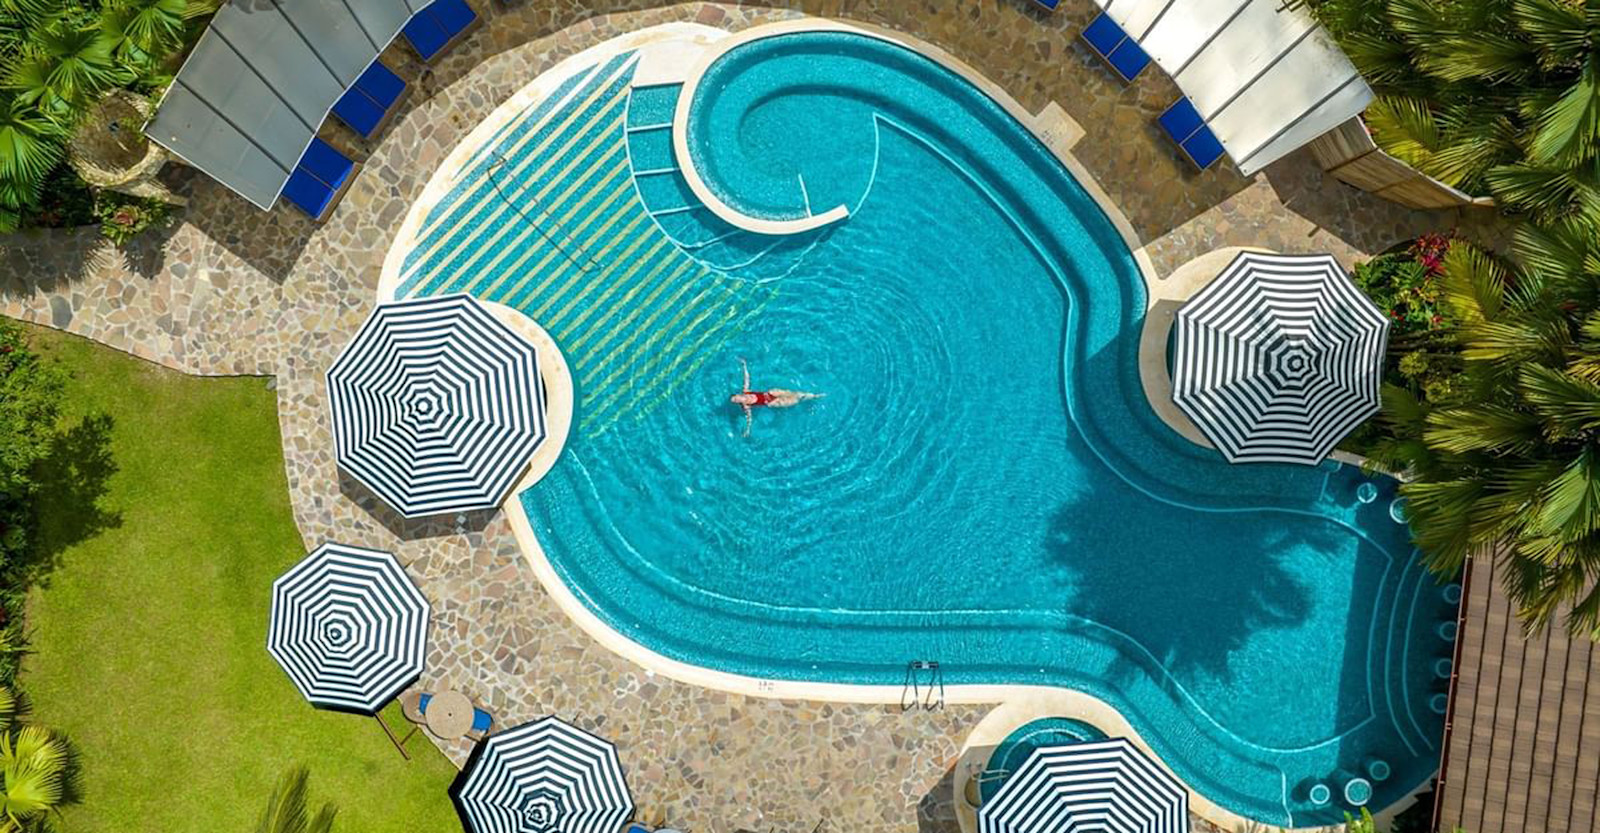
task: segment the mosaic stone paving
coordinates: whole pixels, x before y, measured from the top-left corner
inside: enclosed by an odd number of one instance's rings
[[[624,32],[670,21],[694,21],[735,30],[804,13],[858,19],[906,31],[949,50],[1006,89],[1031,111],[1055,101],[1088,130],[1075,152],[1145,239],[1160,273],[1219,246],[1248,245],[1287,251],[1331,251],[1347,263],[1423,231],[1487,225],[1493,218],[1406,210],[1332,181],[1304,154],[1296,154],[1248,180],[1224,166],[1201,175],[1188,170],[1158,133],[1154,118],[1178,93],[1159,72],[1120,86],[1074,38],[1093,13],[1089,0],[1065,0],[1053,15],[1020,0],[802,0],[760,6],[627,0],[528,0],[506,4],[473,0],[488,21],[431,69],[397,46],[384,59],[415,87],[402,112],[377,142],[363,142],[329,121],[323,137],[364,163],[355,183],[327,223],[317,228],[287,205],[263,214],[202,176],[179,170],[172,183],[192,199],[179,225],[119,252],[88,229],[0,238],[0,313],[65,329],[176,369],[199,374],[259,374],[273,377],[295,516],[307,548],[327,538],[395,550],[435,604],[437,622],[425,687],[443,683],[466,689],[507,725],[554,711],[618,741],[643,818],[706,833],[797,831],[928,831],[954,830],[949,773],[963,736],[987,709],[967,706],[901,714],[898,708],[765,700],[724,694],[656,678],[599,647],[554,607],[521,557],[502,515],[406,523],[337,472],[332,456],[321,375],[370,309],[383,259],[407,208],[451,148],[497,104],[562,57]],[[468,747],[452,743],[445,750],[460,762]]]

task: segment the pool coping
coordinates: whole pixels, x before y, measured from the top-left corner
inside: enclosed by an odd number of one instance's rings
[[[1167,296],[1150,256],[1133,226],[1071,149],[1086,132],[1054,101],[1032,114],[994,82],[943,49],[900,32],[863,23],[809,17],[758,26],[736,34],[702,24],[668,23],[623,34],[569,56],[534,78],[497,107],[447,154],[435,174],[412,204],[383,264],[378,287],[379,301],[393,299],[405,250],[413,245],[427,209],[445,194],[469,160],[497,131],[579,71],[627,50],[641,52],[633,87],[683,82],[680,104],[715,58],[738,45],[776,35],[812,31],[854,32],[906,47],[957,74],[1003,108],[1045,146],[1089,195],[1121,236],[1145,280],[1148,304]],[[548,472],[564,449],[564,437],[542,445],[527,473],[502,504],[514,537],[540,584],[569,619],[607,650],[643,668],[647,676],[659,675],[693,686],[760,698],[882,705],[902,703],[902,686],[766,679],[719,671],[679,661],[642,645],[603,621],[558,574],[539,541],[519,494]],[[1251,829],[1262,825],[1211,802],[1176,775],[1118,709],[1091,695],[1068,687],[1019,684],[961,684],[945,687],[945,703],[997,705],[979,725],[996,716],[1032,709],[1085,719],[1110,735],[1126,737],[1187,790],[1191,812],[1218,826]],[[843,215],[802,227],[747,217],[720,203],[687,163],[680,166],[696,196],[734,225],[760,233],[792,233],[841,219]],[[683,160],[690,158],[677,143],[687,124],[681,106],[674,114],[674,145]],[[673,70],[692,49],[700,50],[699,60],[681,80]],[[572,391],[570,372],[558,377],[571,419]],[[963,755],[985,736],[974,728],[961,745]],[[672,58],[665,65],[645,53],[652,47]],[[551,351],[565,371],[566,361],[551,339]],[[549,338],[535,322],[518,313],[523,319]],[[959,793],[951,798],[958,808],[963,804]],[[550,400],[559,398],[552,385]]]
[[[539,375],[544,388],[544,414],[545,436],[530,457],[523,475],[509,491],[505,502],[516,502],[517,493],[534,485],[550,471],[559,459],[569,438],[572,419],[575,410],[574,387],[568,363],[548,332],[530,317],[511,307],[494,302],[479,300],[481,304],[534,347]]]

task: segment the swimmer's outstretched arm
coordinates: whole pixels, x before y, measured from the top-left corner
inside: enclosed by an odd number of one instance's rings
[[[742,392],[746,393],[750,393],[750,376],[747,363],[743,358],[740,358],[741,365],[743,370],[743,375],[744,379]],[[748,406],[746,410],[748,416],[749,411]]]
[[[753,421],[752,408],[746,404],[743,408],[746,419],[746,426],[742,435],[749,438]]]

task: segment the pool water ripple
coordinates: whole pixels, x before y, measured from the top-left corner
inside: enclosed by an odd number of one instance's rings
[[[599,204],[574,183],[592,162],[629,149],[636,195],[572,223],[626,220],[627,241],[589,237],[601,266],[577,279],[491,272],[474,278],[483,286],[550,284],[562,294],[526,290],[510,299],[530,312],[557,312],[553,333],[580,377],[580,426],[559,465],[520,498],[554,570],[601,619],[657,653],[700,666],[765,678],[898,685],[908,659],[939,659],[949,683],[1053,684],[1077,688],[1114,704],[1179,775],[1211,801],[1259,822],[1302,826],[1339,821],[1345,807],[1313,808],[1303,789],[1380,756],[1395,774],[1376,786],[1375,806],[1398,799],[1432,772],[1442,720],[1419,706],[1436,688],[1427,666],[1450,649],[1431,630],[1447,611],[1386,508],[1394,488],[1348,467],[1230,466],[1168,430],[1144,401],[1135,356],[1145,300],[1143,278],[1116,230],[1062,166],[995,103],[938,64],[875,38],[834,33],[783,35],[739,46],[714,63],[689,110],[695,168],[721,200],[753,215],[783,220],[841,203],[852,209],[846,221],[790,240],[735,231],[689,200],[658,135],[673,88],[618,89],[610,80],[631,71],[623,58],[565,93],[570,103],[530,110],[528,120],[561,124],[568,111],[611,114],[631,94],[622,123],[583,134],[588,150],[563,150],[566,173],[538,186],[579,206]],[[739,358],[749,361],[755,385],[826,393],[798,408],[757,412],[751,438],[728,395],[740,387]],[[428,262],[450,271],[450,255],[411,258],[416,291],[431,292]],[[458,235],[462,245],[517,236],[515,228]],[[521,124],[502,131],[507,142],[545,129]],[[1366,505],[1354,493],[1367,482],[1382,494]],[[521,170],[555,170],[533,153]]]

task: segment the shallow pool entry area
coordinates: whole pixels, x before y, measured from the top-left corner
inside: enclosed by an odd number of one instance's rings
[[[706,668],[769,679],[899,685],[909,660],[937,660],[946,682],[1070,686],[1113,704],[1178,776],[1213,803],[1265,824],[1306,827],[1342,821],[1350,778],[1365,777],[1376,810],[1423,784],[1437,765],[1443,718],[1428,703],[1446,688],[1436,663],[1450,656],[1452,605],[1412,552],[1392,484],[1349,467],[1234,466],[1174,433],[1149,409],[1136,366],[1145,281],[1115,226],[1058,160],[989,96],[937,62],[875,37],[832,32],[779,35],[739,45],[715,61],[688,103],[677,85],[634,86],[635,54],[590,65],[497,129],[426,212],[402,265],[398,295],[465,291],[522,309],[550,331],[572,367],[578,402],[574,434],[560,463],[520,499],[549,562],[576,596],[610,627],[658,654]],[[848,218],[798,235],[764,235],[741,229],[706,208],[683,179],[690,164],[719,201],[755,218],[794,221],[844,204]],[[757,410],[750,437],[729,395],[740,390],[742,358],[755,386],[825,394],[794,409]],[[673,151],[671,121],[687,105],[689,160]]]

